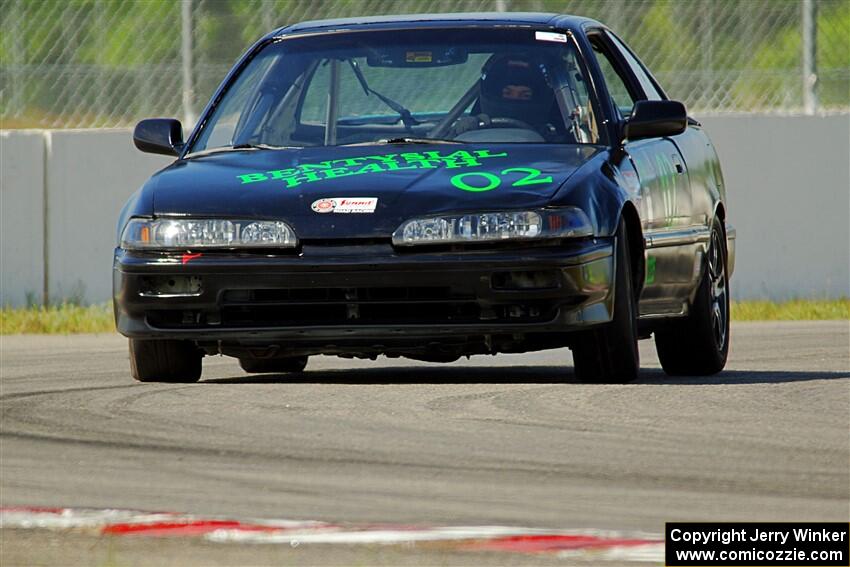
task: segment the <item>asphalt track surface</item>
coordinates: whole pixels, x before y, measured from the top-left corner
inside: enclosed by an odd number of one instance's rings
[[[314,356],[302,375],[246,375],[232,358],[205,358],[202,383],[186,385],[136,384],[129,376],[126,340],[116,335],[0,337],[0,504],[167,510],[201,514],[356,522],[620,529],[661,533],[665,521],[849,520],[850,516],[850,322],[734,323],[730,361],[724,374],[707,378],[668,378],[660,370],[651,340],[641,342],[642,377],[629,385],[582,385],[574,382],[569,350],[475,358],[445,365],[399,360],[358,361]]]

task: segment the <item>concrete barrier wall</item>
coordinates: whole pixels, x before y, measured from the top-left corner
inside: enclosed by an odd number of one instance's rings
[[[46,161],[47,213],[46,231],[47,249],[48,296],[53,302],[68,299],[101,302],[111,298],[111,267],[116,238],[116,221],[119,212],[130,195],[140,187],[150,175],[172,161],[165,156],[141,153],[133,145],[130,131],[108,130],[64,131],[58,130],[48,133],[49,148]]]
[[[773,299],[839,297],[850,297],[850,114],[817,117],[746,116],[712,117],[702,120],[720,156],[727,189],[728,221],[738,229],[736,271],[731,284],[733,297],[741,299],[766,298]]]
[[[3,280],[0,290],[0,304],[20,306],[33,297],[40,303],[46,296],[51,304],[66,301],[97,303],[111,299],[111,266],[115,239],[117,215],[126,200],[153,173],[169,163],[168,157],[141,153],[133,147],[130,130],[102,130],[4,131],[0,140],[0,165],[2,224],[0,228],[0,266]]]
[[[0,304],[24,305],[30,302],[42,303],[45,280],[44,267],[44,189],[45,137],[43,133],[35,131],[21,132],[0,132]]]
[[[738,229],[738,255],[732,295],[739,299],[850,296],[850,115],[826,117],[723,116],[702,119],[721,156],[728,194],[729,220]],[[111,265],[117,215],[124,202],[151,174],[168,163],[170,158],[140,153],[133,147],[129,130],[5,131],[0,138],[0,207],[3,219],[0,228],[1,304],[24,305],[28,297],[40,301],[46,295],[52,303],[70,299],[91,303],[109,300],[111,293]]]

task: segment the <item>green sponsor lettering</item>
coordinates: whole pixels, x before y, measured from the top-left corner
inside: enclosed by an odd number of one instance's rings
[[[399,154],[388,154],[386,155],[375,155],[365,156],[365,159],[369,159],[374,160],[385,163],[390,162],[394,162],[397,158]]]
[[[656,155],[657,178],[661,190],[664,209],[664,215],[667,226],[673,225],[677,210],[677,197],[676,174],[672,162],[667,158],[661,155]]]
[[[332,179],[345,176],[354,175],[355,173],[346,168],[335,168],[333,169],[328,169],[323,171],[325,179]]]
[[[465,167],[471,167],[480,166],[481,162],[477,161],[475,158],[471,157],[467,159],[467,158],[456,159],[446,158],[444,161],[446,169],[451,169]]]
[[[364,157],[345,158],[333,160],[333,163],[339,163],[346,167],[353,167],[359,165],[364,161],[368,159],[368,156]]]
[[[355,172],[355,174],[375,173],[380,172],[386,171],[381,164],[373,163],[372,164],[368,164],[364,166]]]
[[[419,161],[413,160],[406,162],[413,166],[413,168],[434,169],[440,166],[443,162],[440,160],[423,160]]]
[[[299,172],[296,168],[288,168],[290,169],[276,170],[272,170],[267,172],[270,176],[271,179],[276,180],[282,179],[296,174]]]
[[[446,166],[448,168],[469,167],[473,167],[481,165],[481,163],[476,155],[464,150],[460,150],[455,152],[454,152],[445,158]],[[480,157],[489,157],[485,155]]]
[[[270,180],[282,181],[287,189],[296,187],[302,184],[353,175],[415,169],[431,169],[442,167],[449,169],[474,167],[482,165],[480,159],[496,157],[507,157],[507,152],[493,153],[489,150],[477,150],[473,151],[459,150],[446,154],[433,150],[421,152],[407,152],[400,154],[385,154],[343,158],[314,163],[305,163],[295,167],[236,175],[243,184]],[[462,174],[452,178],[452,182],[456,187],[469,191],[488,191],[498,186],[502,182],[495,174],[474,172],[481,177],[474,184],[466,183]],[[551,176],[539,178],[541,172],[528,168],[514,168],[506,171],[528,172],[527,176],[513,184],[520,185],[551,182]],[[480,182],[482,179],[487,182],[483,186]]]
[[[252,183],[255,182],[268,180],[268,178],[265,174],[261,173],[249,173],[247,174],[243,174],[236,176],[241,179],[242,184]]]
[[[508,154],[505,152],[494,154],[489,150],[477,150],[473,153],[475,153],[477,157],[482,158],[507,157]]]
[[[309,171],[304,173],[301,175],[297,175],[284,178],[285,186],[288,189],[295,187],[303,183],[308,183],[318,181],[321,179],[317,172]]]
[[[449,155],[444,158],[447,160],[456,160],[475,161],[474,156],[470,152],[462,150],[458,150]]]
[[[655,282],[656,264],[656,258],[652,256],[648,256],[646,263],[646,271],[645,284],[651,284]]]
[[[420,168],[415,164],[410,164],[405,166],[401,166],[401,165],[395,162],[390,162],[383,164],[387,169],[385,170],[390,171],[414,169]]]
[[[327,161],[316,164],[303,164],[299,165],[299,169],[304,172],[307,172],[317,170],[326,170],[332,168],[332,161]]]

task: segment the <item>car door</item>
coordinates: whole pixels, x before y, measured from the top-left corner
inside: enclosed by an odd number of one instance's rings
[[[682,133],[669,138],[676,146],[684,160],[687,170],[689,211],[681,210],[680,213],[688,215],[680,220],[695,233],[700,234],[707,233],[713,216],[714,206],[719,198],[720,184],[718,180],[716,152],[699,122],[689,118],[688,128]],[[655,95],[662,96],[657,87],[655,82],[648,74],[643,66],[617,36],[606,30],[605,34],[613,46],[620,54],[650,99]]]
[[[627,141],[623,147],[624,151],[615,166],[627,181],[634,176],[639,189],[635,201],[639,208],[646,245],[646,262],[645,281],[640,300],[640,312],[642,316],[682,314],[694,280],[694,253],[689,245],[682,245],[690,232],[693,220],[688,163],[675,141],[670,136]],[[631,113],[634,103],[639,100],[661,100],[666,98],[629,52],[615,42],[614,36],[604,29],[589,31],[588,37],[615,108],[616,119],[622,123]]]

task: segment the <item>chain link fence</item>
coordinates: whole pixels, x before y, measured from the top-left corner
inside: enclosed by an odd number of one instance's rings
[[[376,14],[473,11],[542,11],[586,15],[606,23],[637,52],[672,97],[684,101],[695,114],[738,112],[783,113],[812,113],[850,110],[850,0],[535,0],[361,0],[314,1],[301,0],[0,0],[0,128],[118,127],[131,125],[142,117],[171,116],[194,119],[234,61],[255,40],[276,27],[304,20]]]

